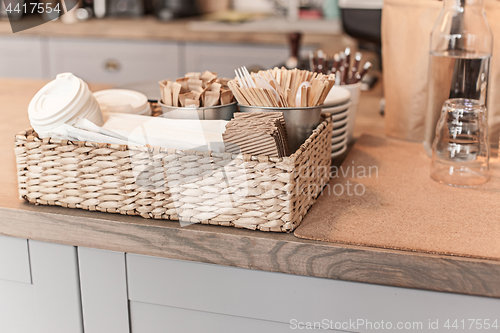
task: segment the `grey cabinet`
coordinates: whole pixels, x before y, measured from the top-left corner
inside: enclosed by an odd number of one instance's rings
[[[0,275],[0,332],[13,333],[78,333],[83,332],[77,257],[76,247],[5,237],[0,237],[0,272],[4,272]]]
[[[42,78],[50,79],[62,72],[71,72],[89,82],[122,85],[141,82],[154,82],[168,78],[173,79],[183,76],[186,72],[211,70],[217,72],[219,76],[234,77],[234,69],[244,66],[248,68],[271,68],[284,62],[290,54],[286,45],[263,45],[179,42],[123,40],[53,37],[44,38],[16,36],[0,38],[0,77]],[[313,50],[314,46],[304,46],[303,53]]]
[[[50,38],[48,42],[50,75],[54,77],[60,72],[71,72],[85,81],[120,84],[147,81],[157,81],[167,78],[174,78],[179,76],[179,47],[177,43],[161,42],[131,41],[84,39]]]
[[[386,331],[395,330],[400,325],[412,327],[407,331],[436,332],[429,328],[429,321],[440,320],[441,330],[446,319],[489,319],[493,322],[500,312],[500,300],[488,298],[366,284],[261,271],[127,254],[127,270],[132,332],[160,332],[151,325],[162,325],[165,331],[171,323],[181,332],[199,328],[190,320],[204,320],[207,324],[202,332],[218,332],[219,323],[227,322],[229,326],[224,332],[234,332],[231,326],[246,323],[260,332],[280,332],[284,330],[294,331],[300,323],[319,323],[329,328],[352,332],[381,332],[381,321],[392,326]]]
[[[28,37],[15,35],[13,36],[4,36],[0,37],[0,76],[4,77],[21,78],[36,78],[40,79],[48,75],[47,56],[44,40],[38,37]]]
[[[95,333],[218,332],[287,332],[306,327],[308,323],[337,332],[353,332],[406,331],[431,332],[443,330],[446,321],[463,320],[469,326],[471,319],[499,321],[500,299],[426,291],[317,278],[168,259],[47,243],[0,236],[0,332],[17,333]],[[439,330],[430,328],[428,324],[439,322]]]

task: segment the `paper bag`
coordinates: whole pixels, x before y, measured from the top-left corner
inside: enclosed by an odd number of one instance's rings
[[[382,15],[382,51],[384,78],[384,87],[386,103],[385,110],[385,131],[387,135],[411,141],[423,141],[426,112],[430,45],[430,36],[444,3],[436,0],[385,0]],[[498,145],[498,133],[500,126],[500,96],[497,88],[500,88],[500,0],[488,0],[485,6],[486,14],[494,36],[494,47],[490,70],[488,98],[488,121],[490,128],[490,141]]]

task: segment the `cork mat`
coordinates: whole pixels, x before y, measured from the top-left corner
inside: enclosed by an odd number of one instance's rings
[[[439,184],[429,177],[430,159],[425,153],[421,144],[404,142],[386,138],[365,135],[360,138],[342,165],[339,169],[338,178],[333,178],[294,234],[300,238],[356,245],[431,253],[500,260],[500,168],[498,159],[491,159],[492,177],[488,183],[474,188],[457,188]]]

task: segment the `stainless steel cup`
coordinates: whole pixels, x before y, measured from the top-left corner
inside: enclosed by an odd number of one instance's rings
[[[158,104],[161,106],[163,113],[162,117],[172,119],[187,119],[210,120],[230,120],[233,118],[233,114],[237,111],[237,104],[236,102],[229,104],[210,107],[200,107],[196,108],[188,107],[176,107],[168,106],[159,101]]]
[[[239,105],[240,111],[243,112],[282,112],[285,120],[289,144],[292,154],[306,141],[321,121],[321,116],[322,106],[294,108],[259,107],[257,106],[247,106]]]

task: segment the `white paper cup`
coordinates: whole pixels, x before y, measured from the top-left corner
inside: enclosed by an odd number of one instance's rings
[[[41,89],[33,98],[29,105],[28,112],[29,118],[32,126],[41,137],[45,137],[50,136],[50,131],[63,124],[73,125],[77,118],[86,118],[101,127],[104,123],[100,109],[88,86],[84,81],[70,73],[62,73],[57,76],[56,79],[50,82]]]

